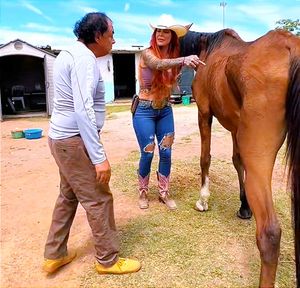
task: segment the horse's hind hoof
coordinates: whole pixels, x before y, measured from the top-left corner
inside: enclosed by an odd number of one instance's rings
[[[208,209],[208,205],[207,203],[200,200],[199,199],[196,203],[196,205],[195,209],[201,212],[209,210]]]
[[[244,210],[239,209],[241,210],[237,211],[237,217],[244,220],[249,219],[252,217],[252,211],[250,210],[242,209]]]

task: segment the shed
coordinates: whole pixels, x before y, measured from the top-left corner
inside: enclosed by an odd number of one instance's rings
[[[142,46],[137,46],[130,49],[113,49],[110,54],[102,57],[98,58],[98,62],[101,73],[104,80],[105,86],[105,97],[106,103],[131,99],[136,92],[139,91],[139,84],[137,80],[138,68],[139,59],[142,51],[140,50]]]
[[[53,65],[56,55],[28,43],[19,39],[17,39],[6,44],[0,46],[0,94],[1,98],[0,115],[1,119],[4,118],[24,116],[26,114],[41,114],[46,116],[51,114],[53,98],[53,84],[52,80],[53,74]]]

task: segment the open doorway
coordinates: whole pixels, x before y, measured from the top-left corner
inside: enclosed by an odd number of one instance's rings
[[[24,55],[14,55],[10,56],[6,56],[0,57],[0,81],[1,97],[2,115],[9,115],[24,114],[34,112],[46,112],[46,90],[45,83],[44,60],[45,59],[37,57]]]
[[[135,73],[136,75],[135,68],[135,53],[128,54],[130,53],[122,53],[118,54],[114,53],[113,55],[114,75],[114,92],[115,100],[126,99],[131,99],[136,92],[136,88],[135,84],[136,80]]]

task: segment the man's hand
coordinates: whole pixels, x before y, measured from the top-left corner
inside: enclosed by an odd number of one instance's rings
[[[108,160],[105,160],[104,162],[95,165],[96,174],[96,178],[99,183],[104,184],[108,184],[110,180],[111,174],[111,168],[109,163]]]

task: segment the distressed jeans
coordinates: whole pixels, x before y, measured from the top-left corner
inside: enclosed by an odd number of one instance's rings
[[[111,266],[118,260],[119,244],[117,237],[117,232],[115,224],[113,206],[113,197],[108,184],[99,184],[96,180],[96,175],[95,168],[89,158],[83,142],[80,136],[75,136],[70,138],[59,140],[54,140],[50,138],[48,141],[51,152],[59,168],[60,178],[60,192],[56,202],[52,217],[52,221],[45,247],[44,257],[48,259],[56,259],[67,255],[67,243],[69,236],[71,226],[78,206],[78,201],[82,205],[86,212],[87,218],[94,238],[97,262],[105,266]]]
[[[141,157],[139,163],[139,173],[142,177],[146,177],[150,173],[152,160],[153,159],[155,144],[155,138],[157,139],[159,154],[159,161],[158,172],[166,177],[169,176],[171,168],[171,148],[174,138],[174,121],[172,108],[171,106],[167,106],[161,109],[154,109],[152,106],[142,102],[138,106],[133,118],[133,125],[140,148]]]

